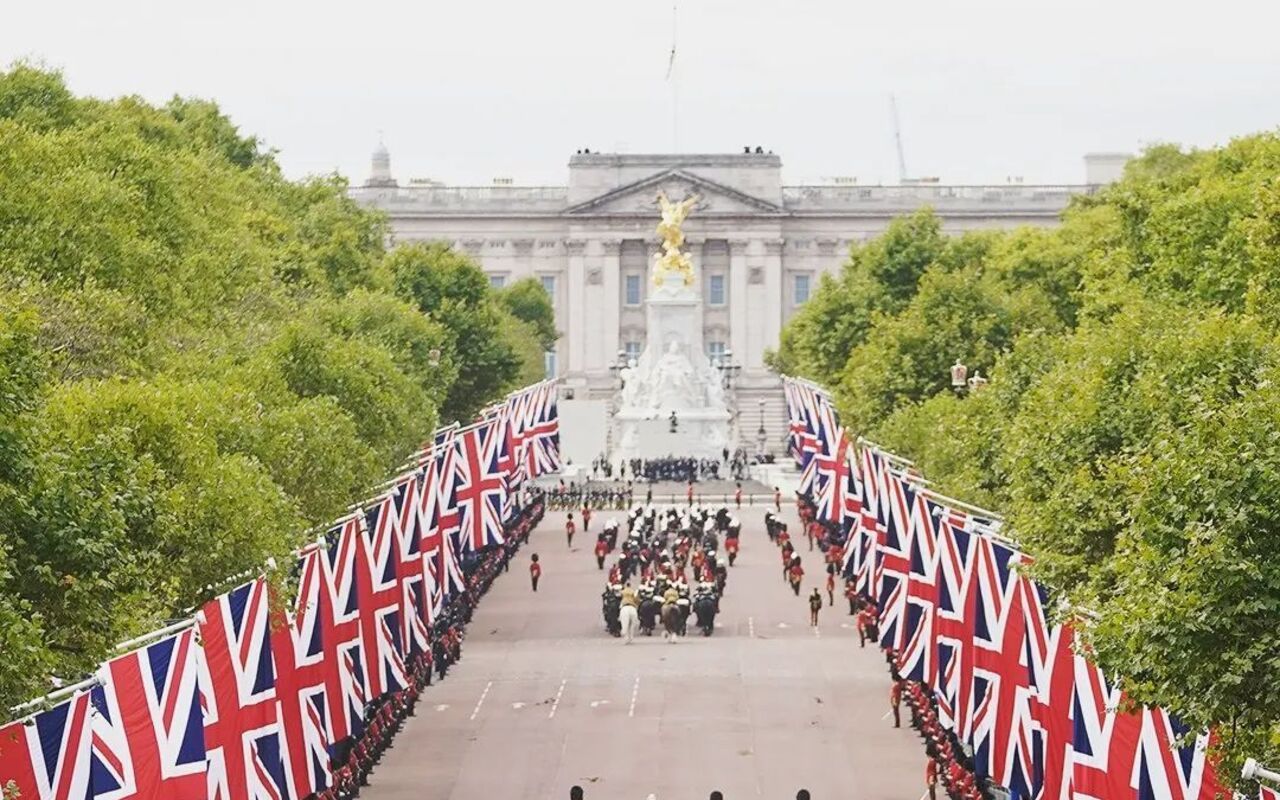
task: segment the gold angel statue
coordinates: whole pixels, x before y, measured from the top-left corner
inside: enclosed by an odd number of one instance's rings
[[[665,275],[669,272],[676,272],[682,275],[684,284],[689,287],[693,282],[693,267],[689,255],[681,250],[685,239],[682,227],[683,222],[688,216],[693,207],[701,198],[697,195],[692,195],[678,203],[672,203],[664,192],[659,192],[658,198],[662,219],[657,227],[656,231],[662,239],[662,252],[655,255],[654,283],[659,286],[663,284]]]

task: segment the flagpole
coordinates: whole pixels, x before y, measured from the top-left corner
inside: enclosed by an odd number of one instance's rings
[[[672,44],[669,58],[668,79],[671,85],[672,121],[672,153],[679,152],[678,123],[678,82],[675,70],[678,26],[678,2],[673,0],[672,15]]]

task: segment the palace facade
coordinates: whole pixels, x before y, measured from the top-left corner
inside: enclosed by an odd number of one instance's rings
[[[686,223],[687,248],[693,256],[702,303],[704,342],[710,358],[741,367],[733,383],[739,407],[766,400],[770,429],[781,426],[779,382],[765,367],[764,351],[777,345],[782,326],[811,295],[821,274],[839,269],[851,244],[876,236],[897,216],[932,206],[948,233],[1026,225],[1053,226],[1073,195],[1090,192],[1118,177],[1127,155],[1098,154],[1085,157],[1085,180],[1077,185],[946,185],[929,180],[901,185],[858,185],[847,180],[801,186],[784,184],[781,157],[759,151],[729,154],[632,154],[578,153],[569,159],[567,185],[535,187],[496,181],[492,186],[449,186],[423,180],[401,185],[393,178],[386,148],[375,151],[370,180],[350,192],[354,199],[388,214],[394,241],[443,240],[475,257],[496,287],[528,276],[538,279],[553,298],[561,340],[547,358],[548,371],[584,397],[611,395],[616,382],[612,368],[639,354],[645,340],[645,301],[651,257],[656,250],[657,192],[663,191],[675,201],[695,193],[701,198]]]

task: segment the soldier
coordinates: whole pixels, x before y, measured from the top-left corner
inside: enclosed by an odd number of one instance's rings
[[[821,595],[817,587],[814,587],[809,599],[810,617],[810,622],[811,626],[816,628],[818,624],[818,617],[820,609],[822,608]]]
[[[775,486],[774,491],[774,499],[776,512],[780,514],[781,510],[781,493],[779,487]]]
[[[804,573],[801,563],[800,556],[794,554],[788,572],[791,585],[795,596],[799,596],[800,587]],[[817,598],[820,604],[820,594]],[[817,592],[815,587],[815,593]]]
[[[895,728],[900,728],[900,706],[902,694],[902,682],[898,674],[895,669],[892,674],[893,681],[890,692],[890,702]]]
[[[572,510],[567,515],[565,526],[568,545],[571,549],[573,536],[576,531],[576,527]]]
[[[534,553],[531,557],[531,561],[529,569],[531,580],[532,591],[536,593],[538,589],[538,585],[541,574],[541,568],[538,554]]]
[[[735,503],[737,508],[740,509],[742,500],[742,486],[740,482],[736,484],[735,495]]]
[[[592,515],[592,512],[588,504],[584,503],[582,511],[583,528],[584,532],[589,532],[589,526]]]
[[[849,605],[849,615],[857,615],[856,601],[858,597],[854,581],[850,580],[846,580],[844,593]]]
[[[860,647],[865,647],[866,641],[870,640],[874,643],[877,637],[876,626],[876,613],[875,606],[868,602],[857,616],[857,627],[860,639]]]
[[[834,606],[834,596],[835,578],[834,571],[829,568],[826,580],[826,589],[829,599],[829,606]]]
[[[597,540],[594,551],[598,566],[598,569],[602,570],[605,562],[608,551],[608,543],[602,534]]]

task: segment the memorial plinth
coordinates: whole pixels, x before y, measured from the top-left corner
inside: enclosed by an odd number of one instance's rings
[[[620,372],[623,384],[617,399],[614,420],[614,460],[671,456],[718,457],[730,443],[730,418],[719,373],[706,357],[703,347],[701,298],[692,285],[692,261],[679,249],[684,240],[679,225],[693,201],[673,206],[663,198],[663,222],[658,232],[665,237],[664,252],[655,256],[654,289],[646,300],[647,333],[645,347],[637,361]]]

